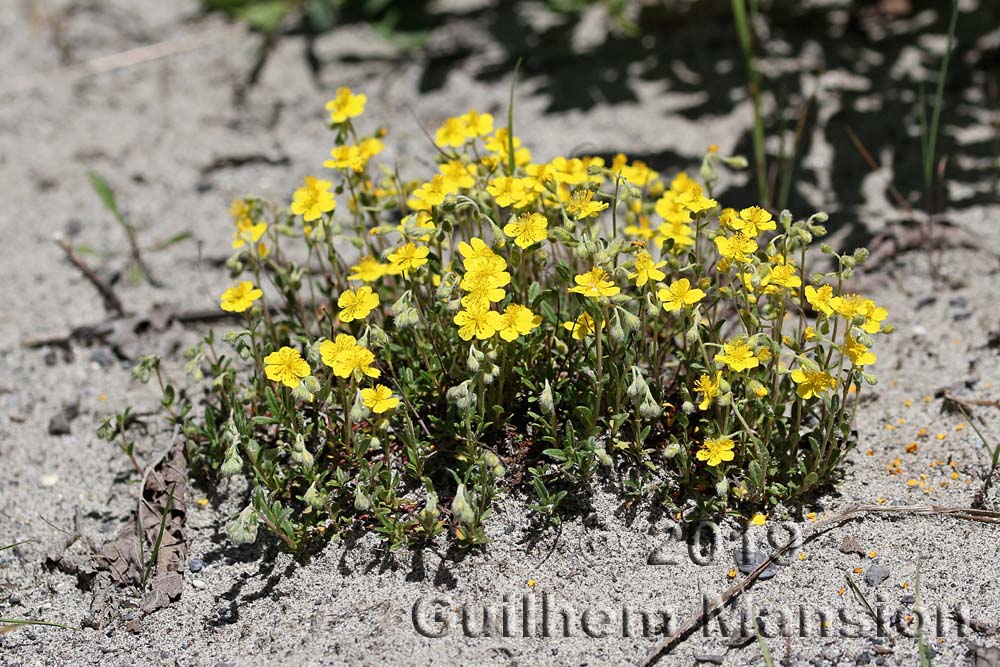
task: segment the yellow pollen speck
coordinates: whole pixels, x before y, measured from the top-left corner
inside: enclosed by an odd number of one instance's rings
[[[960,423],[955,426],[955,430],[958,431],[964,430],[965,426],[967,425],[963,422],[964,423]]]
[[[905,581],[901,583],[901,587],[904,589],[908,589],[910,585],[908,581]],[[908,617],[909,620],[912,620],[912,617]]]
[[[907,419],[899,417],[901,418],[897,418],[897,424],[901,425],[906,423],[906,420]]]
[[[892,424],[886,424],[884,428],[887,430],[891,431],[895,429],[895,426]]]
[[[933,397],[929,394],[922,397],[922,401],[925,403],[929,403],[933,401]]]
[[[737,571],[735,568],[731,568],[728,572],[727,576],[730,578],[735,578],[737,575]]]
[[[876,551],[872,550],[873,551],[869,551],[868,556],[871,560],[872,559],[876,558],[878,554],[877,553]]]
[[[907,486],[909,487],[913,487],[919,485],[919,481],[915,479],[911,479],[907,481]]]
[[[904,405],[907,407],[911,407],[912,405],[912,401],[911,399],[907,399],[904,401]]]
[[[841,587],[838,591],[838,595],[843,596],[845,595],[847,589],[845,588],[847,587]]]
[[[804,561],[805,560],[807,556],[806,552],[801,552],[803,553],[800,553],[798,558],[800,561]]]
[[[870,449],[868,450],[866,450],[865,454],[868,456],[874,456],[874,450]]]
[[[910,442],[906,447],[905,451],[908,453],[914,453],[918,451],[919,445],[915,442]]]
[[[947,437],[945,433],[937,433],[935,437],[938,441],[943,440]]]
[[[198,506],[203,507],[208,506],[209,502],[207,498],[200,498],[196,501],[198,505]]]
[[[855,567],[852,571],[856,574],[860,574],[863,572],[863,568],[859,567]]]
[[[536,581],[534,579],[531,579],[527,580],[527,585],[528,587],[533,589],[536,585]]]

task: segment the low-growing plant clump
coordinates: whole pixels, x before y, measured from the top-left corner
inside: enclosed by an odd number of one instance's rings
[[[827,245],[809,250],[826,232],[822,212],[802,220],[751,205],[726,209],[712,197],[721,167],[744,167],[745,161],[708,150],[696,179],[681,171],[668,179],[638,160],[559,156],[540,162],[512,131],[512,114],[500,128],[492,116],[472,111],[446,120],[433,136],[433,166],[419,179],[375,162],[387,139],[384,129],[362,129],[366,97],[343,88],[327,106],[334,143],[321,175],[306,176],[288,205],[248,197],[233,203],[233,285],[221,293],[221,309],[242,314],[244,326],[191,349],[187,369],[204,392],[179,391],[162,375],[158,359],[146,356],[135,370],[140,379],[158,378],[168,422],[185,440],[190,465],[205,479],[245,478],[250,502],[228,527],[234,541],[254,541],[261,523],[293,550],[304,550],[357,526],[377,531],[393,548],[447,531],[462,545],[480,544],[497,494],[522,489],[540,517],[554,521],[594,484],[604,483],[631,503],[644,498],[687,517],[741,515],[795,500],[833,480],[850,446],[853,414],[862,386],[873,383],[873,336],[888,332],[885,310],[862,296],[845,292],[845,281],[867,252],[840,255]],[[102,431],[131,452],[121,415]]]

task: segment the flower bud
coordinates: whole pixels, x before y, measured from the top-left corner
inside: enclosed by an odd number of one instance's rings
[[[309,507],[311,507],[316,510],[320,510],[324,508],[326,504],[326,495],[319,492],[314,481],[307,490],[303,497],[303,499]]]
[[[259,517],[253,506],[249,505],[228,524],[226,530],[227,534],[232,541],[238,544],[247,544],[255,542],[257,538]]]
[[[664,451],[664,456],[669,459],[671,459],[677,455],[680,450],[680,447],[677,443],[673,442],[668,444]]]
[[[220,469],[220,474],[224,477],[231,477],[241,472],[243,465],[243,461],[239,454],[237,445],[234,443],[227,448],[224,461]]]
[[[451,507],[452,515],[457,523],[467,526],[471,526],[475,524],[475,512],[471,504],[470,498],[468,497],[465,484],[459,484],[458,488]]]
[[[542,412],[548,415],[553,415],[555,412],[554,401],[551,387],[547,378],[544,382],[542,391],[539,397],[539,404]]]
[[[354,506],[357,511],[361,512],[365,512],[371,508],[371,501],[363,491],[359,485],[355,492]]]
[[[595,456],[602,465],[610,467],[613,462],[610,456],[607,452],[605,448],[601,447],[602,448],[596,448],[594,451]]]

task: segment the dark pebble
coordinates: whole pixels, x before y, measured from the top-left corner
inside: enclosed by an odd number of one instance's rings
[[[734,552],[734,558],[740,572],[744,574],[748,574],[755,570],[759,565],[767,559],[767,555],[761,552],[738,550]],[[774,577],[778,572],[775,566],[772,562],[766,569],[762,571],[758,578],[764,580]]]
[[[91,362],[96,363],[103,368],[108,368],[113,366],[118,362],[115,356],[111,351],[106,348],[101,347],[93,350],[89,357]]]
[[[891,571],[887,566],[876,564],[869,567],[865,574],[865,579],[869,586],[875,587],[884,582],[890,575]]]
[[[906,595],[901,598],[901,603],[904,605],[911,605],[915,603],[915,595]]]
[[[724,664],[724,655],[694,653],[693,657],[695,661],[699,663],[710,663],[720,665]]]

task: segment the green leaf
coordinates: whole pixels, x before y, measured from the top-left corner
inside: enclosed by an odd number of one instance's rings
[[[551,448],[543,450],[543,454],[545,454],[560,462],[564,462],[568,460],[566,453],[560,449]]]
[[[242,9],[237,12],[238,17],[245,22],[253,29],[268,33],[276,31],[281,25],[288,11],[288,6],[284,0],[271,0],[254,4]]]
[[[88,177],[93,188],[105,206],[117,219],[121,220],[121,215],[118,208],[115,195],[107,181],[100,175],[93,171],[88,171]]]

